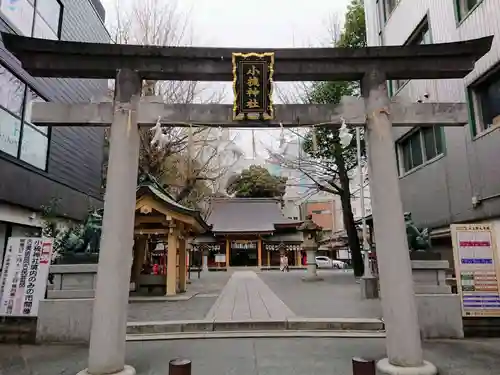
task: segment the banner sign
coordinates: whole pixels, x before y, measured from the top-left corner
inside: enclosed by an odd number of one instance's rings
[[[258,245],[258,242],[256,241],[240,241],[236,240],[231,242],[231,249],[240,250],[253,250],[257,249]]]
[[[51,260],[52,250],[52,239],[11,237],[8,241],[1,275],[0,276],[0,316],[37,316],[39,301],[44,298]]]
[[[300,251],[301,249],[301,245],[297,244],[293,244],[275,243],[264,243],[264,250],[271,251],[279,251],[281,250],[289,252],[296,251]]]
[[[500,317],[500,304],[498,258],[494,235],[494,230],[492,224],[462,224],[460,225],[451,225],[457,284],[457,288],[462,300],[462,312],[464,317]]]
[[[272,87],[274,67],[274,52],[266,53],[232,53],[233,80],[234,97],[233,112],[233,120],[270,120],[274,118],[274,112],[272,100]]]

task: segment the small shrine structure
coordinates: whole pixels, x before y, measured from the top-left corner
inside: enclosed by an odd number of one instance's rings
[[[134,236],[135,240],[133,262],[131,276],[132,285],[137,292],[146,289],[159,288],[164,290],[166,295],[173,295],[177,293],[186,291],[188,261],[187,241],[189,237],[201,234],[210,230],[210,226],[203,220],[199,211],[185,207],[176,202],[160,184],[153,178],[148,176],[139,183],[136,192],[136,210],[134,228]]]
[[[279,200],[270,198],[215,198],[211,201],[210,212],[206,222],[211,226],[211,230],[194,239],[193,244],[195,248],[204,252],[203,261],[203,268],[211,270],[226,270],[230,267],[259,267],[265,269],[279,267],[281,254],[287,254],[290,267],[302,267],[305,255],[301,250],[302,234],[296,230],[302,222],[287,218],[282,214]]]

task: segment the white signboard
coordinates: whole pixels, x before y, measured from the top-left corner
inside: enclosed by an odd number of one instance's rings
[[[491,316],[500,317],[500,303],[498,263],[493,228],[492,224],[462,224],[462,225],[451,225],[457,283],[457,288],[462,300],[462,312],[464,317],[478,317]]]
[[[52,239],[11,237],[8,241],[4,262],[0,279],[0,316],[4,315],[9,316],[37,316],[39,300],[44,298],[50,265],[52,249]]]

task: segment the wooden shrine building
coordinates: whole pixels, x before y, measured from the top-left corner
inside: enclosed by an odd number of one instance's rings
[[[199,211],[185,207],[176,202],[153,178],[147,177],[140,182],[136,191],[136,208],[134,234],[135,241],[134,246],[134,256],[131,279],[136,291],[160,289],[162,294],[173,295],[177,293],[186,291],[188,256],[186,246],[187,238],[204,233],[211,229],[202,218]]]
[[[211,202],[210,213],[207,220],[211,230],[193,239],[193,247],[204,252],[204,267],[211,269],[226,269],[230,267],[279,267],[280,261],[280,254],[287,254],[290,266],[302,266],[304,255],[301,250],[302,234],[296,230],[302,222],[289,219],[283,216],[279,200],[268,198],[214,198]]]

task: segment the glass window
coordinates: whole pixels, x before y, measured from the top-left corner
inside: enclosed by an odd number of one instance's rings
[[[45,100],[32,90],[28,88],[26,99],[24,118],[25,122],[29,122],[32,126],[37,128],[41,133],[47,134],[48,132],[48,128],[46,127],[36,126],[32,124],[32,104],[36,102],[45,102]]]
[[[460,20],[464,19],[467,14],[478,4],[480,0],[456,0],[457,7],[457,11],[458,19]]]
[[[433,126],[428,128],[426,128],[422,129],[426,159],[429,160],[437,156],[437,152],[435,135]]]
[[[36,127],[25,121],[23,129],[20,159],[40,169],[45,170],[47,157],[48,143],[47,135],[43,133]]]
[[[444,147],[441,127],[437,126],[433,126],[431,127],[421,128],[399,143],[400,154],[403,159],[403,172],[407,172],[431,160],[440,155],[444,152]]]
[[[25,90],[25,84],[15,77],[12,73],[2,66],[0,64],[0,105],[16,116],[21,116],[24,98]]]
[[[419,24],[419,25],[404,45],[412,45],[431,44],[432,42],[431,34],[427,17]],[[402,87],[403,87],[408,80],[393,80],[393,87],[395,93]]]
[[[414,168],[422,164],[423,162],[422,146],[421,141],[420,132],[416,132],[413,136],[410,137],[410,145],[412,161],[412,168]]]
[[[384,17],[385,21],[387,21],[393,11],[399,3],[402,0],[384,0]]]
[[[58,0],[37,0],[36,6],[36,10],[38,14],[42,17],[46,25],[57,35],[58,33],[60,20],[61,10],[62,10],[61,5]]]
[[[491,76],[483,83],[475,87],[474,91],[477,101],[480,124],[480,130],[485,130],[491,127],[500,125],[500,70]]]
[[[8,112],[0,108],[0,151],[8,154],[16,158],[18,154],[19,143],[21,131],[21,120]]]
[[[27,0],[2,0],[0,3],[0,11],[3,17],[14,30],[22,35],[27,36],[32,36],[32,31],[34,12],[34,8],[32,4]]]
[[[26,85],[14,76],[4,67],[0,66],[0,151],[14,157],[20,157],[20,159],[36,167],[45,170],[46,166],[48,147],[48,127],[39,127],[31,123],[32,103],[39,101],[45,101],[40,96],[30,89],[26,90]]]
[[[52,30],[49,26],[41,16],[37,14],[35,17],[35,25],[33,35],[33,37],[44,39],[56,40],[58,39],[57,30],[56,31]]]

